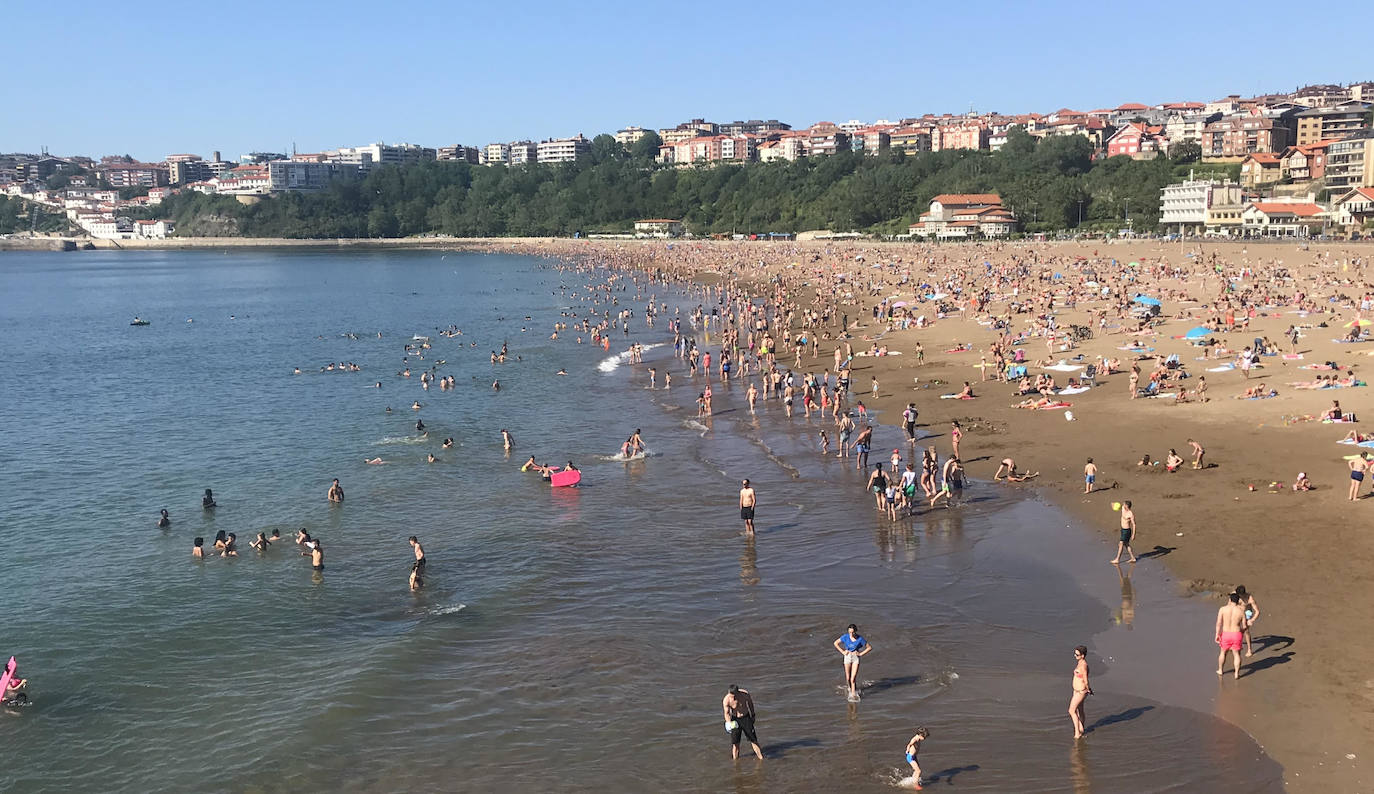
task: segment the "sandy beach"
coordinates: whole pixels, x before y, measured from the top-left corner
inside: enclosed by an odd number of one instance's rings
[[[592,257],[613,266],[638,267],[750,290],[756,297],[784,287],[800,308],[829,293],[850,322],[854,394],[889,424],[913,401],[943,458],[951,420],[963,425],[962,458],[973,477],[990,479],[1005,456],[1039,478],[1001,487],[1034,489],[1101,531],[1105,549],[1114,549],[1118,523],[1111,503],[1132,500],[1139,525],[1136,549],[1144,564],[1165,564],[1183,593],[1219,605],[1238,584],[1245,584],[1262,608],[1240,681],[1222,680],[1221,716],[1251,733],[1284,767],[1288,785],[1303,791],[1356,791],[1366,786],[1363,752],[1374,744],[1374,680],[1362,663],[1374,649],[1359,607],[1374,595],[1362,514],[1369,500],[1348,501],[1349,469],[1345,458],[1361,450],[1336,442],[1367,425],[1362,376],[1374,343],[1342,343],[1369,290],[1365,268],[1373,248],[1358,245],[1120,242],[927,247],[877,244],[775,243],[521,241],[518,248],[545,255]],[[1013,334],[1023,334],[1028,376],[1048,372],[1061,388],[1088,365],[1118,358],[1121,372],[1097,376],[1095,388],[1060,398],[1071,406],[1051,410],[1018,408],[1017,383],[996,382],[989,348],[1000,336],[989,323],[1000,316]],[[1131,398],[1129,367],[1139,363],[1144,388],[1157,361],[1176,354],[1187,379],[1167,381],[1160,391],[1187,397]],[[1157,325],[1137,334],[1128,311],[1137,292],[1162,301]],[[872,314],[883,298],[925,318],[926,327],[903,329]],[[1234,361],[1255,338],[1269,338],[1280,352],[1262,357],[1247,379]],[[801,372],[828,369],[838,323],[820,341],[819,358],[804,357]],[[1324,424],[1319,419],[1335,399],[1361,422]],[[1179,338],[1215,318],[1211,349]],[[1091,326],[1093,336],[1062,350],[1069,325]],[[1084,494],[1083,467],[1090,456],[1100,469],[1093,493]],[[917,295],[959,290],[942,311]],[[1317,377],[1333,376],[1360,386],[1313,389]],[[1188,438],[1205,447],[1204,468],[1194,471]],[[938,399],[959,389],[970,380],[976,400]],[[1172,473],[1164,465],[1171,448],[1187,462]],[[980,313],[969,299],[986,285],[990,294]],[[1060,332],[1049,345],[1042,332],[1051,314]],[[1211,644],[1212,636],[1176,637],[1178,644]],[[1312,491],[1292,489],[1300,471],[1310,479]],[[1241,399],[1261,384],[1274,397]],[[784,348],[778,366],[792,368],[792,353]],[[1295,324],[1300,335],[1295,348],[1285,334]],[[1105,299],[1088,280],[1116,291]],[[492,250],[509,249],[511,241],[489,241]],[[1205,376],[1205,402],[1195,390]],[[1309,368],[1335,362],[1337,370]],[[1155,465],[1138,465],[1147,453]],[[889,354],[866,355],[875,346]]]

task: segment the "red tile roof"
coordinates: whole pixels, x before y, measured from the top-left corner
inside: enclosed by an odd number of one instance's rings
[[[1251,159],[1262,164],[1273,165],[1277,165],[1280,161],[1278,154],[1270,153],[1256,152],[1248,154],[1246,159]]]
[[[1147,110],[1148,106],[1138,103],[1125,103],[1115,108],[1115,111],[1132,111]]]
[[[1317,204],[1309,203],[1257,202],[1256,202],[1251,205],[1257,210],[1271,215],[1276,214],[1291,214],[1303,217],[1311,217],[1327,212]]]
[[[999,194],[941,194],[933,197],[932,202],[937,202],[949,206],[969,206],[978,204],[1001,205],[1001,200]]]

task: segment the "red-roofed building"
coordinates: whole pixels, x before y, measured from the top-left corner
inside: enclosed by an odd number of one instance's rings
[[[1283,177],[1282,162],[1278,154],[1263,152],[1257,152],[1246,155],[1241,164],[1240,175],[1241,184],[1250,189],[1254,189],[1262,185],[1278,183]]]
[[[1247,204],[1242,211],[1242,231],[1248,237],[1304,237],[1319,234],[1330,217],[1327,208],[1310,201],[1292,200],[1271,200]]]
[[[1325,159],[1327,150],[1333,141],[1320,141],[1315,143],[1290,147],[1281,155],[1281,165],[1283,174],[1296,180],[1322,179],[1325,173]]]
[[[909,227],[909,234],[923,238],[934,237],[938,239],[961,239],[980,236],[985,237],[1005,237],[1015,231],[1017,222],[1015,216],[1003,206],[998,194],[940,194],[933,198],[928,212],[922,215],[919,221]]]
[[[1361,229],[1374,222],[1374,188],[1365,187],[1352,189],[1337,197],[1333,203],[1332,215],[1334,222],[1349,231]]]
[[[1131,122],[1120,128],[1107,141],[1106,149],[1108,157],[1125,155],[1141,159],[1152,158],[1167,147],[1167,141],[1164,137],[1162,127],[1149,125],[1139,122]]]

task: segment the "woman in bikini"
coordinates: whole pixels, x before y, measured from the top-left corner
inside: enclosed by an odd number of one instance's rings
[[[1084,702],[1087,696],[1093,694],[1089,679],[1089,668],[1086,658],[1087,647],[1080,645],[1074,649],[1076,664],[1072,679],[1072,694],[1068,712],[1073,724],[1075,740],[1084,736],[1086,720]]]

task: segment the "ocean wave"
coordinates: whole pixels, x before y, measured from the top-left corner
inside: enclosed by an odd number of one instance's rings
[[[622,364],[628,361],[632,355],[631,351],[627,350],[610,356],[598,363],[597,367],[598,371],[605,373],[609,373],[613,372]],[[641,352],[646,352],[666,345],[668,343],[652,343],[654,344],[642,345]]]

